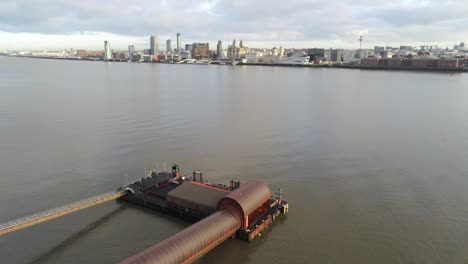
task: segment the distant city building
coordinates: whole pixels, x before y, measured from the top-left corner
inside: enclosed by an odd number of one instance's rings
[[[223,57],[223,53],[222,42],[223,41],[219,40],[217,46],[217,53],[218,59],[222,59]]]
[[[325,51],[325,59],[327,62],[334,63],[341,63],[342,61],[343,54],[343,50],[331,49]]]
[[[246,53],[248,52],[248,48],[243,45],[243,41],[241,40],[240,39],[240,44],[237,48],[236,41],[234,38],[232,45],[228,46],[228,57],[230,60],[241,59],[246,57]]]
[[[411,46],[400,46],[400,51],[412,51],[413,49],[413,47]]]
[[[278,56],[278,50],[275,46],[272,51],[272,55],[274,56]]]
[[[151,49],[144,49],[143,52],[144,55],[151,55]]]
[[[235,60],[238,56],[238,49],[236,45],[236,41],[234,38],[232,45],[231,44],[228,48],[228,56],[230,60]]]
[[[135,51],[135,47],[133,45],[129,45],[128,48],[129,58],[132,59],[134,55]]]
[[[166,40],[166,50],[167,52],[171,52],[172,50],[171,39],[167,39],[169,40]]]
[[[110,42],[106,41],[104,41],[104,60],[107,61],[112,60],[112,56],[113,56],[111,48],[111,46]]]
[[[380,53],[385,52],[386,48],[385,47],[375,46],[374,49],[374,54],[382,54]]]
[[[181,37],[181,33],[177,33],[176,35],[177,39],[177,52],[180,54],[182,48]]]
[[[152,35],[150,38],[150,55],[157,55],[159,52],[159,44],[158,39],[156,35]]]
[[[282,57],[284,54],[284,49],[281,45],[278,50],[278,56]]]
[[[191,52],[193,48],[193,45],[191,44],[186,44],[185,46],[185,50],[188,51],[190,51]]]
[[[112,54],[113,60],[120,60],[120,52],[113,52]]]
[[[359,59],[367,58],[373,51],[374,50],[366,49],[358,49],[355,53],[355,59],[359,61],[361,60]]]
[[[449,70],[458,69],[463,67],[463,60],[453,59],[442,59],[438,58],[430,59],[420,59],[398,58],[385,59],[369,58],[365,58],[361,60],[361,65],[367,67],[392,68],[405,68],[428,69],[434,69]]]
[[[357,61],[356,56],[356,50],[343,50],[342,53],[342,62],[345,63],[350,63],[355,62]]]
[[[396,54],[391,50],[387,50],[380,56],[383,58],[391,58]]]
[[[310,55],[310,61],[313,62],[318,63],[321,61],[325,60],[325,49],[318,48],[315,48],[311,49],[307,49],[306,53],[309,57]]]
[[[187,59],[191,59],[191,51],[187,50],[182,50],[180,54],[180,58],[183,60]]]
[[[255,63],[259,62],[260,58],[264,57],[263,56],[262,52],[252,51],[245,54],[245,59],[250,63]]]
[[[465,49],[465,43],[463,42],[462,41],[459,45],[459,50],[464,51]]]
[[[76,56],[79,57],[86,57],[86,51],[84,50],[77,50],[76,52]]]
[[[193,43],[192,46],[192,53],[191,55],[193,59],[206,59],[211,57],[210,51],[209,48],[209,43]]]
[[[104,58],[104,52],[100,51],[93,51],[81,50],[77,50],[76,55],[77,57],[86,58]]]

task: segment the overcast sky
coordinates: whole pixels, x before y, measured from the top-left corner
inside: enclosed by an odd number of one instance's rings
[[[66,48],[103,49],[103,40],[111,41],[113,49],[125,49],[132,44],[141,49],[149,47],[149,35],[154,34],[158,35],[161,49],[165,49],[165,40],[171,38],[175,48],[175,33],[181,32],[183,43],[200,42],[209,42],[213,49],[217,40],[223,40],[225,47],[234,39],[243,39],[247,47],[270,48],[274,46],[292,47],[355,48],[359,46],[358,36],[364,35],[363,47],[371,47],[378,45],[413,45],[426,44],[448,46],[452,47],[462,41],[468,42],[468,0],[334,0],[289,0],[285,1],[265,0],[213,0],[209,1],[179,0],[100,0],[0,0],[0,50],[17,49],[51,49]]]

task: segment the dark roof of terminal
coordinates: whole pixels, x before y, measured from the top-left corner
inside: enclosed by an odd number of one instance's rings
[[[167,196],[169,198],[173,198],[178,199],[205,206],[216,210],[218,202],[229,192],[218,188],[195,182],[184,182],[183,184],[168,193]]]

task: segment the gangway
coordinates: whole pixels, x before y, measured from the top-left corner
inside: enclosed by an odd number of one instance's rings
[[[127,190],[123,190],[119,191],[114,191],[102,194],[82,200],[51,209],[45,210],[34,214],[9,221],[0,225],[0,236],[15,231],[37,224],[56,218],[81,210],[87,208],[113,200],[117,199],[123,196],[127,193]]]

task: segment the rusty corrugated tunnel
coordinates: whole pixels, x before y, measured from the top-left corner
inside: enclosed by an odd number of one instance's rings
[[[249,214],[269,201],[271,196],[269,189],[263,182],[257,181],[249,181],[222,198],[218,205],[218,211],[185,229],[147,249],[121,262],[127,264],[156,263],[160,264],[179,263],[191,263],[230,237],[234,236],[239,229],[245,229],[248,224]]]

